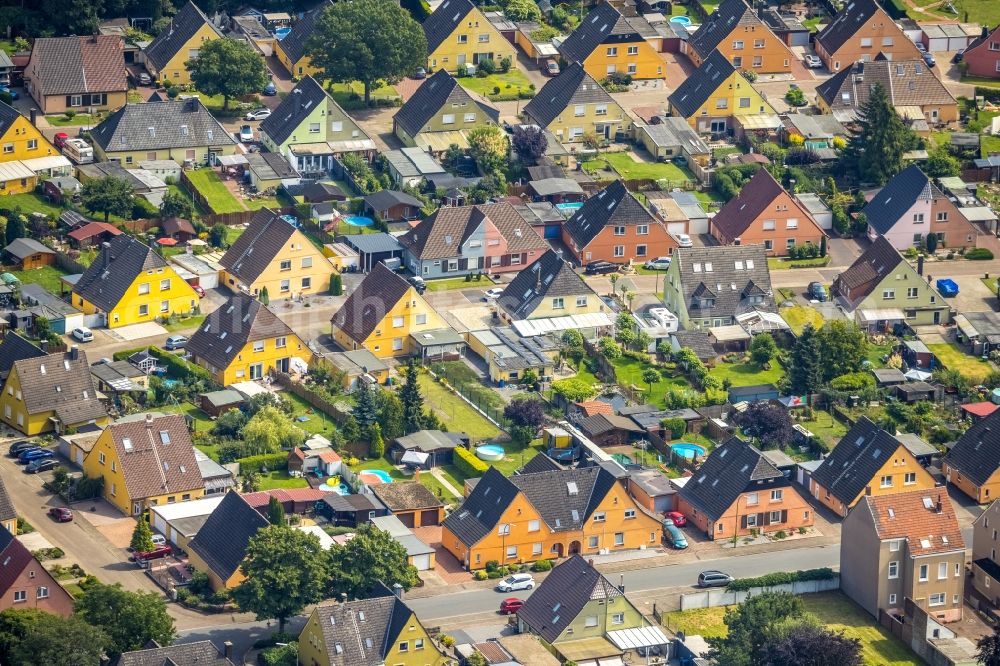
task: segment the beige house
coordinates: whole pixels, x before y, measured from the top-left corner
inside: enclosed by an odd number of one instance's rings
[[[572,64],[556,77],[547,82],[538,93],[524,107],[523,114],[528,121],[550,131],[560,143],[581,143],[584,134],[592,133],[604,139],[613,139],[616,133],[630,129],[632,123],[624,111],[579,62]]]
[[[442,69],[425,81],[393,117],[393,133],[407,146],[416,146],[435,154],[444,153],[452,144],[466,150],[469,146],[466,133],[477,127],[498,124],[499,110],[485,98],[463,88],[455,77]]]
[[[45,114],[65,113],[69,109],[81,113],[92,110],[103,111],[117,109],[125,104],[128,87],[122,38],[114,35],[93,35],[77,37],[40,38],[35,41],[24,75],[25,88]]]
[[[851,511],[843,523],[841,541],[841,590],[874,616],[879,617],[881,612],[901,616],[904,612],[904,600],[909,599],[938,622],[954,622],[962,619],[965,572],[965,543],[946,489],[939,488],[878,496],[865,496]]]
[[[1000,543],[998,536],[1000,529],[1000,500],[992,502],[973,524],[972,562],[971,567],[973,588],[995,607],[1000,606],[1000,560],[998,554]]]

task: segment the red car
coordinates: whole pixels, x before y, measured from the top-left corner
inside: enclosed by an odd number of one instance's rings
[[[172,554],[172,547],[169,545],[161,545],[150,551],[136,553],[133,557],[136,562],[146,562],[167,557]]]
[[[53,507],[48,510],[48,515],[56,521],[59,522],[71,522],[73,519],[73,515],[70,509],[63,507]]]
[[[60,132],[55,134],[53,143],[55,147],[60,148],[64,146],[66,141],[69,137],[67,133],[64,132]]]
[[[195,285],[191,287],[199,297],[200,298],[204,298],[206,294],[205,290],[200,286],[199,285]]]
[[[680,512],[672,511],[666,511],[663,515],[667,518],[671,519],[676,527],[681,527],[686,526],[687,522],[686,518]]]
[[[523,606],[525,602],[523,600],[512,597],[502,600],[500,607],[500,613],[507,615],[513,614],[519,611]]]

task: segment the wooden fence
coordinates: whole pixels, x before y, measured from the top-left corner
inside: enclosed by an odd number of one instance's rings
[[[284,388],[304,401],[314,408],[322,412],[341,425],[346,421],[350,413],[342,410],[334,403],[328,400],[323,396],[311,390],[300,382],[295,382],[289,375],[275,371],[274,376],[276,382]]]
[[[57,252],[55,255],[55,263],[56,267],[70,274],[80,274],[86,271],[87,267],[80,263],[72,259],[64,252]]]

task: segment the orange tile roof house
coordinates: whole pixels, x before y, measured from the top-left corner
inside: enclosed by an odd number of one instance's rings
[[[775,34],[764,20],[743,0],[724,0],[687,42],[681,42],[682,48],[695,65],[700,66],[717,48],[737,69],[759,73],[786,73],[791,71],[791,64],[796,58],[784,41]]]
[[[815,38],[815,51],[830,72],[837,72],[859,61],[872,61],[881,52],[893,60],[918,60],[922,57],[916,46],[896,24],[875,0],[851,0],[847,5]]]
[[[83,112],[89,109],[112,110],[125,105],[128,87],[122,38],[114,35],[93,35],[36,39],[24,75],[26,91],[33,97],[43,113],[50,114],[74,110]]]
[[[825,233],[813,217],[798,200],[784,189],[765,168],[760,168],[750,181],[744,185],[736,197],[730,200],[710,222],[710,233],[723,245],[762,244],[770,257],[787,255],[792,248],[810,244],[818,248]]]

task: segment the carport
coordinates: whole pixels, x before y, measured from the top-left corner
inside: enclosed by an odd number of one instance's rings
[[[670,640],[660,628],[655,626],[648,626],[612,631],[608,632],[607,637],[615,646],[624,651],[638,650],[640,655],[648,654],[668,656]]]
[[[864,309],[857,312],[857,322],[860,327],[870,332],[887,331],[897,324],[905,324],[905,315],[902,309],[896,308],[886,308],[882,309]]]
[[[729,350],[744,351],[751,338],[751,334],[739,325],[728,325],[709,328],[710,339],[724,349]]]

